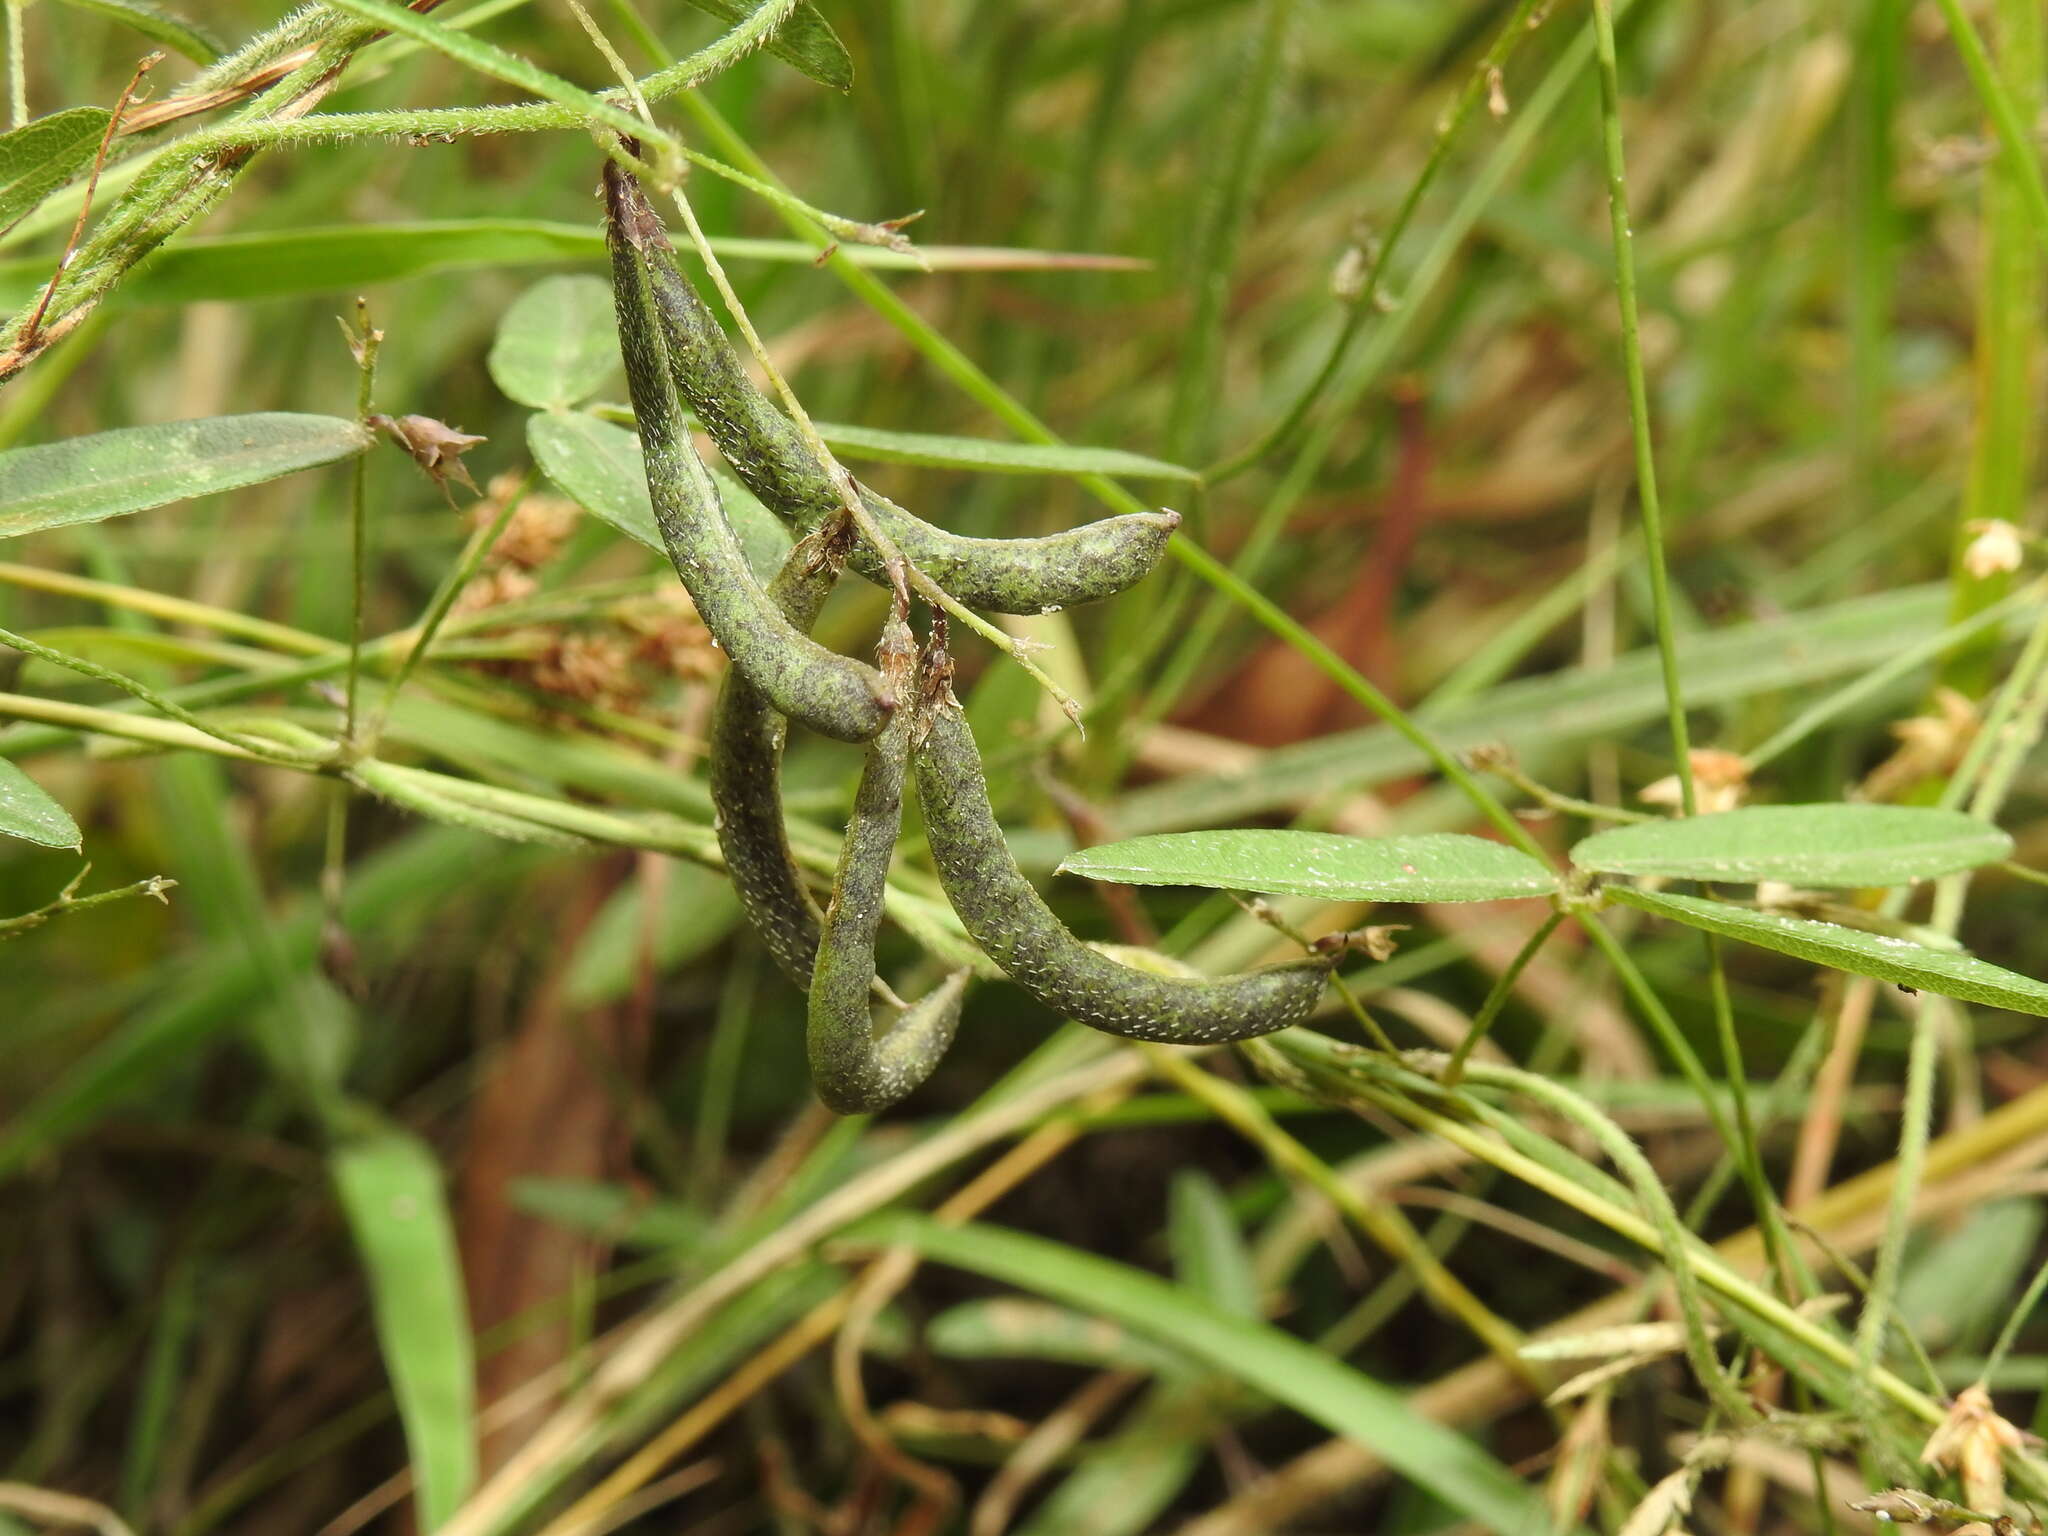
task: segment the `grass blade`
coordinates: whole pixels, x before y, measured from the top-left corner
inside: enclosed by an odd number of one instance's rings
[[[1339,1434],[1369,1445],[1392,1466],[1457,1510],[1503,1536],[1535,1536],[1551,1526],[1538,1496],[1471,1441],[1411,1411],[1398,1394],[1278,1329],[1230,1314],[1142,1271],[1023,1233],[980,1224],[946,1226],[922,1215],[898,1211],[867,1219],[843,1234],[850,1240],[882,1247],[907,1246],[924,1256],[1109,1317],[1136,1332],[1167,1342],[1219,1372],[1243,1381]]]
[[[453,1513],[475,1482],[477,1470],[473,1347],[453,1226],[444,1197],[440,1167],[422,1141],[394,1127],[380,1127],[330,1153],[330,1171],[368,1280],[380,1349],[392,1384],[411,1457],[421,1527],[431,1533]]]

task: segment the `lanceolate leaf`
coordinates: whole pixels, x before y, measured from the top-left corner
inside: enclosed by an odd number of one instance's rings
[[[1601,873],[1743,883],[1778,881],[1818,887],[1880,887],[1938,877],[2010,857],[2012,839],[1993,825],[1955,811],[1903,806],[1826,803],[1745,808],[1722,813],[1612,828],[1587,838],[1571,850],[1571,861],[1581,869]]]
[[[18,838],[51,848],[78,848],[82,841],[82,834],[72,817],[28,775],[9,760],[0,758],[0,836]]]
[[[567,408],[594,393],[618,366],[618,344],[610,286],[598,279],[584,274],[546,278],[526,291],[504,314],[487,361],[492,377],[504,393],[521,404],[542,408]]]
[[[584,414],[542,413],[528,419],[528,444],[542,470],[564,492],[591,513],[633,539],[666,556],[666,546],[657,528],[647,490],[643,454],[636,433]],[[745,549],[752,572],[765,584],[780,567],[792,544],[781,524],[738,483],[722,472],[714,472],[726,514]]]
[[[868,1219],[844,1233],[849,1241],[913,1247],[925,1257],[993,1278],[1104,1317],[1183,1352],[1211,1369],[1248,1384],[1338,1434],[1361,1442],[1399,1472],[1484,1528],[1505,1536],[1539,1536],[1552,1528],[1539,1496],[1476,1444],[1409,1407],[1400,1395],[1288,1333],[1253,1319],[1237,1317],[1153,1275],[1041,1238],[990,1225],[944,1225],[920,1214],[898,1211]]]
[[[0,135],[0,230],[11,224],[91,164],[111,115],[103,108],[81,107],[37,119]],[[42,257],[43,280],[47,281],[50,260]],[[26,283],[14,301],[26,297],[32,286]]]
[[[446,1521],[470,1490],[476,1475],[474,1355],[459,1258],[437,1162],[424,1144],[401,1130],[382,1126],[331,1153],[330,1171],[368,1280],[378,1342],[410,1451],[421,1529],[431,1531]]]
[[[252,485],[364,452],[372,439],[355,421],[293,413],[261,413],[171,422],[116,430],[0,453],[0,538],[66,525],[93,522],[193,497]]]
[[[1609,887],[1608,899],[1731,938],[1842,970],[1970,1002],[2048,1017],[2048,985],[1963,954],[1933,949],[1907,939],[1876,934],[1819,921],[1760,912],[1720,902],[1629,887]]]
[[[976,438],[881,430],[841,424],[818,423],[818,431],[837,455],[848,460],[896,462],[982,472],[1025,474],[1098,474],[1131,478],[1165,479],[1191,483],[1200,480],[1197,471],[1166,461],[1116,449],[1012,443]]]
[[[1250,829],[1151,835],[1088,848],[1069,856],[1059,867],[1065,871],[1120,884],[1176,885],[1344,900],[1461,902],[1547,895],[1557,889],[1557,876],[1540,862],[1519,851],[1482,838],[1449,833],[1375,839],[1297,830]]]
[[[854,75],[852,61],[843,43],[810,0],[801,0],[768,41],[766,49],[818,83],[841,90],[850,89]],[[694,6],[728,23],[739,23],[755,8],[759,0],[688,0]]]
[[[606,259],[602,234],[593,226],[512,218],[321,227],[190,239],[168,246],[120,286],[116,299],[123,306],[181,304],[208,298],[237,302],[319,293],[351,294],[365,285],[482,268],[570,263],[596,265]],[[858,266],[927,271],[1143,270],[1147,263],[1129,258],[996,247],[926,246],[915,255],[876,246],[846,245],[840,253]],[[812,266],[816,248],[797,240],[715,237],[709,242],[720,258]],[[39,293],[51,273],[49,257],[0,261],[0,311],[12,310]],[[0,157],[0,205],[5,205],[5,159]],[[36,192],[14,217],[62,181]],[[77,166],[89,163],[98,127]]]

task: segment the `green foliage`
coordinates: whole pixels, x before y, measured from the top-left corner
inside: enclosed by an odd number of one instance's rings
[[[1462,1437],[1407,1412],[1396,1394],[1274,1328],[1221,1310],[1215,1303],[1134,1269],[1006,1229],[948,1227],[906,1212],[875,1218],[848,1234],[854,1240],[911,1246],[925,1256],[1097,1312],[1287,1402],[1333,1431],[1369,1447],[1390,1465],[1464,1514],[1505,1532],[1546,1529],[1547,1518],[1525,1488],[1491,1457]]]
[[[1972,957],[1929,947],[1906,938],[1870,932],[1783,914],[1755,911],[1726,903],[1630,887],[1613,887],[1609,899],[1707,931],[1846,971],[1961,1000],[2048,1017],[2048,985]]]
[[[108,126],[110,114],[101,108],[81,107],[67,110],[18,126],[0,136],[0,227],[16,222],[54,191],[89,166]]]
[[[0,453],[0,537],[13,537],[68,525],[93,522],[261,483],[359,455],[370,445],[370,434],[356,422],[296,413],[268,412],[129,427]]]
[[[61,805],[24,772],[10,761],[0,760],[0,836],[17,838],[51,848],[79,848],[83,839],[77,824]]]
[[[603,282],[588,276],[567,276],[545,280],[524,292],[502,318],[488,358],[491,375],[501,391],[517,402],[541,409],[568,409],[589,397],[617,372],[617,341],[610,290]]]
[[[2039,389],[2039,6],[1829,7],[1797,3],[1758,27],[1678,5],[939,4],[729,0],[585,6],[634,86],[565,6],[215,3],[54,0],[10,7],[0,166],[0,630],[26,658],[0,675],[0,1437],[9,1489],[111,1499],[81,1522],[177,1535],[376,1519],[410,1477],[422,1531],[515,1536],[649,1524],[1235,1536],[1327,1527],[1641,1530],[1681,1486],[1688,1528],[1825,1529],[1807,1478],[1895,1480],[2021,1517],[2048,1495],[2048,1463],[1995,1425],[2003,1486],[1975,1490],[1921,1458],[1954,1393],[1982,1376],[2014,1424],[2043,1376],[2040,1051],[2004,1009],[2048,1017],[2038,863],[2048,652],[2037,544],[1979,524],[2025,517]],[[731,371],[691,411],[744,566],[764,587],[842,495],[818,449],[859,467],[881,538],[915,546],[913,622],[1017,538],[1085,607],[984,581],[949,645],[985,801],[968,846],[935,779],[863,886],[878,1022],[964,966],[979,975],[951,1052],[904,1108],[826,1126],[804,1079],[805,999],[767,964],[725,866],[733,800],[767,782],[791,901],[829,903],[858,755],[777,721],[713,805],[711,705],[728,664],[680,598],[625,410],[592,181],[630,131]],[[1190,988],[1280,974],[1304,1024],[1206,1055],[1057,1026],[1063,1017],[1154,1033]],[[1720,750],[1766,806],[1602,829],[1692,741]],[[461,425],[482,500],[368,446],[372,415]],[[864,662],[889,577],[868,543],[812,633]],[[167,58],[109,137],[109,108],[149,42]],[[1534,1407],[1575,1368],[1608,1373],[1570,1396],[1552,1439]],[[503,1472],[477,1476],[479,1428],[512,1420]],[[1091,574],[1100,527],[1123,528],[1137,554]],[[1320,938],[1345,987],[1329,991],[1288,933]],[[836,999],[857,1045],[868,997]]]
[[[1749,807],[1713,815],[1618,827],[1599,832],[1574,846],[1570,856],[1575,867],[1596,873],[1744,884],[1771,881],[1835,888],[1896,886],[1961,872],[2010,857],[2013,840],[1997,828],[1962,813],[1906,806],[1825,804]]]
[[[1235,831],[1152,835],[1094,847],[1068,856],[1060,866],[1063,871],[1123,884],[1179,885],[1347,900],[1400,901],[1482,901],[1551,894],[1557,887],[1556,873],[1527,854],[1485,839],[1461,834],[1431,834],[1402,838],[1368,839],[1303,831],[1241,830]]]
[[[389,1371],[412,1456],[421,1526],[430,1531],[444,1525],[474,1484],[477,1468],[473,1350],[456,1241],[443,1190],[441,1167],[428,1146],[396,1128],[371,1126],[353,1134],[329,1156],[329,1166],[339,1201],[366,1271],[382,1357]]]

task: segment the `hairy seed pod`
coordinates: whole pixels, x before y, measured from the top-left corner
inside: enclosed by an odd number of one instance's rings
[[[1045,537],[1008,540],[971,538],[937,528],[861,486],[857,488],[867,511],[909,563],[969,608],[1032,615],[1114,596],[1151,571],[1180,520],[1175,512],[1125,514]],[[754,385],[726,334],[672,259],[652,265],[651,281],[678,390],[742,482],[770,509],[805,531],[843,507],[841,496],[794,423]],[[852,567],[873,581],[887,580],[880,558],[863,545],[852,556]]]
[[[734,668],[728,670],[713,712],[708,741],[708,779],[718,838],[730,877],[752,927],[761,936],[774,960],[799,988],[809,987],[819,943],[820,913],[804,884],[788,840],[779,786],[786,722],[763,693]],[[798,543],[767,591],[794,628],[808,634],[835,583],[851,538],[844,519]]]
[[[605,171],[610,249],[621,347],[643,447],[651,504],[671,558],[703,621],[737,670],[784,715],[836,739],[868,741],[881,730],[895,703],[873,668],[820,646],[795,627],[767,597],[748,567],[742,547],[723,513],[715,487],[689,440],[649,288],[649,270],[658,253],[672,261],[665,238],[631,175],[608,161]]]
[[[867,749],[867,758],[844,839],[830,902],[825,912],[809,991],[807,1048],[812,1082],[823,1104],[841,1114],[878,1111],[900,1100],[926,1079],[953,1041],[968,973],[956,973],[925,999],[905,1010],[878,1040],[869,1003],[875,979],[874,947],[883,912],[888,871],[899,831],[910,744],[910,710],[902,709]],[[907,622],[907,601],[900,592],[880,645],[881,672],[900,697],[907,696],[915,660],[914,641]]]
[[[937,623],[920,672],[912,729],[917,781],[931,850],[944,890],[971,937],[1007,975],[1045,1006],[1075,1021],[1121,1037],[1183,1044],[1218,1043],[1271,1033],[1302,1021],[1315,1006],[1333,961],[1325,956],[1281,964],[1222,979],[1173,978],[1136,970],[1099,953],[1066,930],[1017,866],[989,803],[983,769],[970,726],[951,690],[951,664],[943,646],[943,626]]]

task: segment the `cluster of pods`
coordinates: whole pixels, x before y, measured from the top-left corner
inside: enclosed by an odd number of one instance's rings
[[[1187,1044],[1246,1039],[1300,1022],[1316,1004],[1331,961],[1319,956],[1218,979],[1163,976],[1119,963],[1073,936],[1017,867],[992,809],[974,737],[953,691],[942,614],[921,649],[912,633],[904,575],[862,539],[833,480],[791,420],[755,386],[723,329],[679,269],[671,242],[632,174],[610,162],[604,171],[607,230],[622,350],[657,522],[679,576],[730,664],[710,729],[709,772],[721,848],[744,909],[778,964],[808,995],[808,1062],[820,1100],[842,1114],[886,1108],[924,1081],[953,1039],[968,975],[956,973],[915,1004],[896,1004],[878,1032],[874,951],[907,782],[915,777],[939,881],[970,937],[1009,978],[1050,1009],[1085,1025],[1128,1038]],[[1007,613],[1037,613],[1116,595],[1152,569],[1179,520],[1171,513],[1118,516],[1044,538],[993,540],[954,536],[853,484],[872,523],[909,564],[963,605]],[[819,911],[789,847],[779,788],[779,761],[789,721],[867,750],[828,905]],[[742,483],[798,535],[786,565],[765,590],[754,577],[689,434],[693,414]],[[846,565],[894,591],[874,667],[822,647],[808,633]]]

